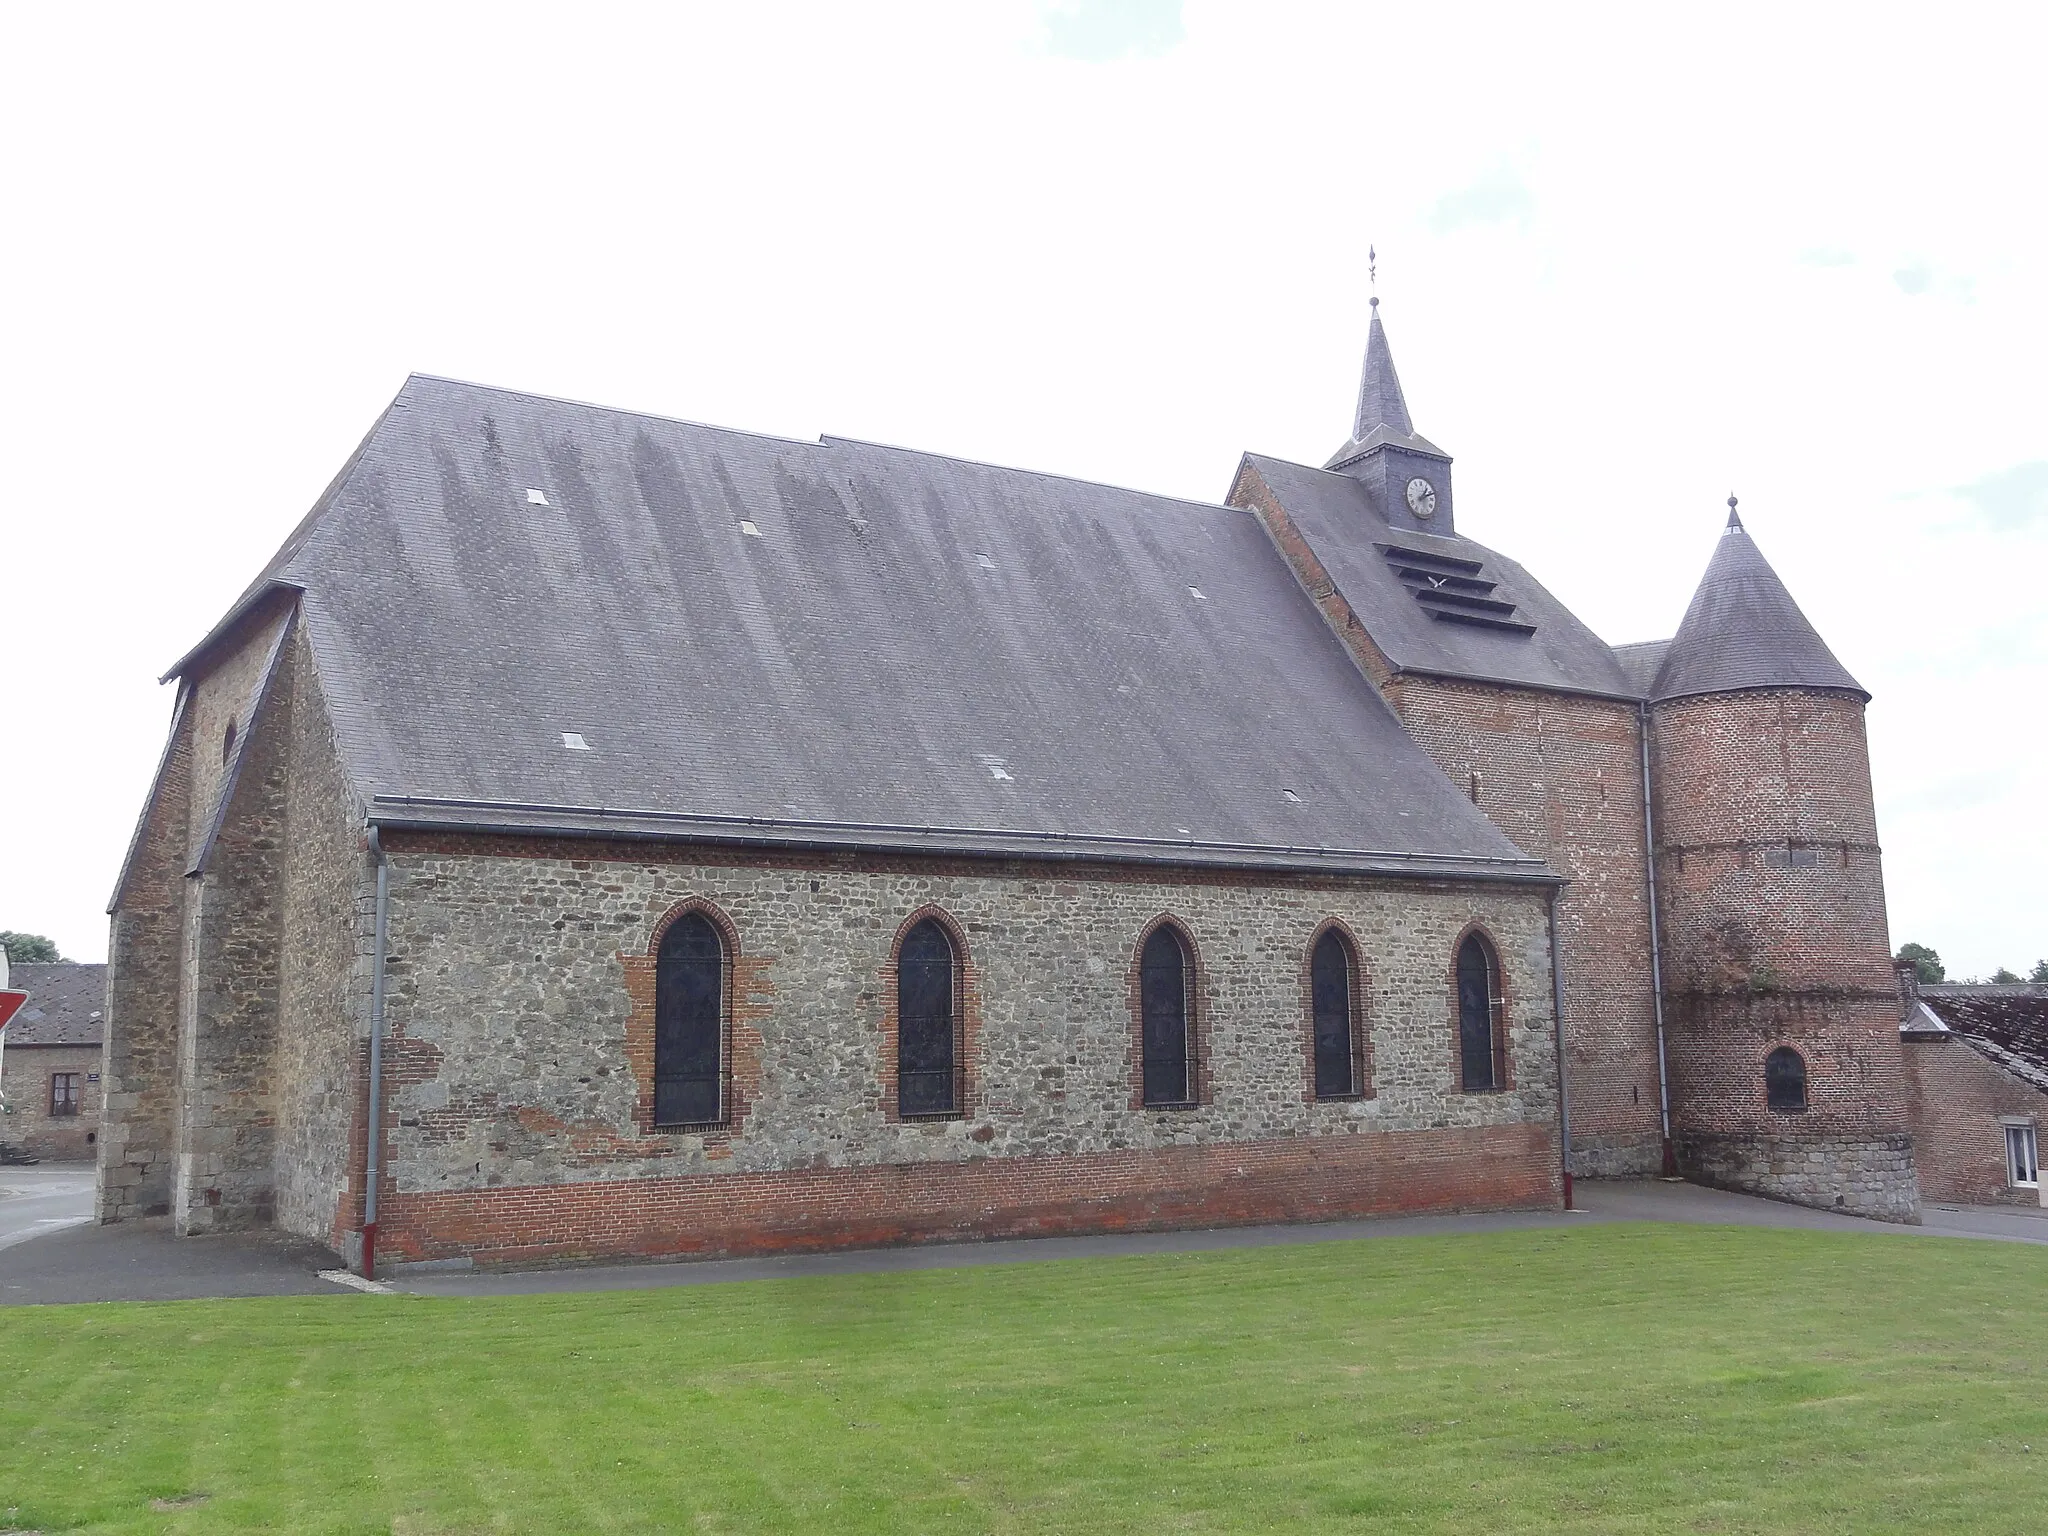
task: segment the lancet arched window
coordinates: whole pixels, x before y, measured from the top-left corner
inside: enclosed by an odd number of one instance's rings
[[[1164,922],[1147,938],[1140,956],[1140,1041],[1142,1064],[1142,1101],[1146,1107],[1190,1106],[1197,1101],[1198,1078],[1189,1005],[1191,967],[1188,949],[1175,928]]]
[[[1461,1086],[1465,1092],[1485,1092],[1504,1088],[1506,1076],[1504,1010],[1497,957],[1485,937],[1476,931],[1468,934],[1460,944],[1456,959]]]
[[[897,1113],[903,1117],[953,1115],[961,1109],[960,1036],[956,986],[957,960],[951,940],[938,920],[927,918],[914,925],[903,937],[897,955]]]
[[[1315,1094],[1318,1099],[1351,1097],[1363,1093],[1362,1051],[1354,1011],[1356,964],[1349,945],[1337,928],[1329,927],[1318,937],[1311,953],[1310,968]]]
[[[725,1019],[725,949],[717,929],[702,913],[692,911],[681,915],[664,933],[657,957],[654,1123],[663,1126],[710,1125],[724,1120],[726,1062]]]

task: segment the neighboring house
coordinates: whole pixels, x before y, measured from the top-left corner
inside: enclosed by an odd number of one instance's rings
[[[13,963],[8,984],[29,994],[29,999],[0,1035],[0,1089],[4,1089],[8,1112],[0,1121],[0,1142],[44,1160],[88,1160],[95,1157],[100,1120],[105,964]]]
[[[2041,1129],[2048,1118],[2048,986],[1918,984],[1912,965],[1904,963],[1899,971],[1906,1012],[1901,1028],[1912,1096],[1914,1131],[1923,1199],[1946,1202],[2048,1205],[2040,1172]]]
[[[1556,1205],[1564,1175],[1682,1171],[1691,1177],[1903,1221],[1918,1211],[1860,688],[1819,638],[1733,513],[1673,639],[1611,648],[1516,563],[1456,532],[1450,457],[1415,432],[1376,312],[1350,435],[1323,468],[1249,454],[1216,505],[842,439],[794,442],[415,376],[243,597],[177,664],[172,731],[113,898],[103,1221],[170,1211],[182,1232],[276,1223],[348,1253],[499,1262]]]

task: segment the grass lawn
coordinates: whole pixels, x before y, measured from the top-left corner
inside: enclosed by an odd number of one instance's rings
[[[834,1531],[1619,1530],[2039,1532],[2048,1527],[2048,1249],[2020,1245],[1755,1229],[1594,1227],[570,1296],[456,1301],[367,1296],[0,1310],[0,1530],[162,1532]]]

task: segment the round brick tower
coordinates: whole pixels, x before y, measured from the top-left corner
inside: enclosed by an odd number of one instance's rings
[[[1864,722],[1867,695],[1828,650],[1743,528],[1731,500],[1728,526],[1650,692],[1657,901],[1661,923],[1673,1134],[1680,1170],[1695,1180],[1890,1220],[1918,1221],[1918,1199]]]

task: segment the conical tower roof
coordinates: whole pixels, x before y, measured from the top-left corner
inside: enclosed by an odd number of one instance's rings
[[[1447,459],[1441,450],[1415,433],[1375,297],[1353,430],[1350,438],[1323,467],[1333,469],[1344,467],[1375,447],[1389,442]]]
[[[1728,525],[1659,670],[1650,697],[1657,699],[1775,687],[1845,690],[1870,697],[1833,655],[1743,527],[1731,496]]]

